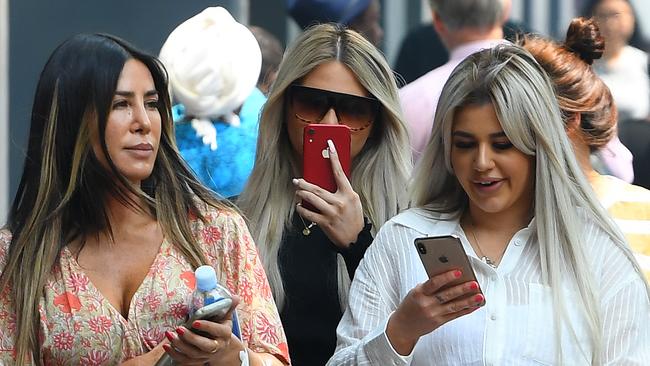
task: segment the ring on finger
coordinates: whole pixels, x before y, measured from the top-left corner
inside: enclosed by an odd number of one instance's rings
[[[210,351],[208,351],[208,353],[213,354],[217,352],[218,350],[219,352],[219,344],[218,340],[213,340],[214,344],[214,348]]]
[[[434,296],[436,299],[440,304],[444,304],[445,302],[444,298],[438,294],[434,294]]]

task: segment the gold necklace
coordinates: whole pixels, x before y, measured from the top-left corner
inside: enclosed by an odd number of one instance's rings
[[[468,223],[470,225],[471,229],[471,233],[475,243],[476,243],[476,249],[477,249],[479,253],[480,259],[482,261],[491,267],[495,269],[498,267],[497,263],[495,262],[490,258],[484,254],[480,246],[480,243],[476,235],[476,230],[471,217],[470,215]],[[504,251],[505,253],[505,248]]]
[[[311,234],[311,228],[317,225],[315,222],[312,222],[308,225],[307,226],[303,218],[298,214],[299,217],[304,227],[303,231],[302,229],[302,234],[305,236],[307,236]]]

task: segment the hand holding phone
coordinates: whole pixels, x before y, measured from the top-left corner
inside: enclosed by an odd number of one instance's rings
[[[458,237],[451,235],[428,237],[415,239],[415,247],[430,278],[410,291],[389,319],[386,332],[390,342],[398,353],[405,355],[410,353],[420,337],[434,331],[441,326],[450,321],[473,312],[485,304],[485,298],[481,291],[475,275]]]
[[[350,140],[348,127],[343,125],[309,125],[305,127],[303,151],[304,179],[294,179],[298,203],[296,210],[305,223],[305,235],[309,235],[311,226],[318,225],[333,243],[342,248],[347,248],[350,244],[355,242],[364,225],[363,210],[359,196],[353,189],[348,178],[350,166]],[[328,136],[343,142],[341,146]],[[323,146],[315,141],[324,139]],[[329,134],[322,131],[333,131],[337,133]],[[307,160],[319,162],[311,165]],[[342,132],[342,137],[335,137]]]
[[[213,338],[211,335],[196,329],[193,327],[193,323],[198,320],[204,320],[219,321],[223,319],[232,307],[233,301],[229,298],[222,298],[208,305],[204,306],[197,310],[192,315],[184,325],[184,327],[201,336],[208,338]],[[174,364],[172,357],[167,352],[157,361],[156,366],[173,366]]]

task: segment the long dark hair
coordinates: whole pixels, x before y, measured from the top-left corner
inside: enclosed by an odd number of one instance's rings
[[[181,158],[175,145],[166,73],[163,66],[155,57],[145,54],[117,37],[103,34],[79,34],[67,40],[54,50],[41,73],[34,100],[29,139],[23,174],[9,214],[7,227],[13,235],[6,258],[6,265],[0,277],[0,292],[8,286],[17,318],[16,361],[21,365],[33,357],[35,362],[41,362],[38,344],[38,302],[44,285],[63,247],[78,238],[83,245],[87,236],[106,231],[112,239],[112,232],[103,198],[114,197],[122,203],[159,221],[165,235],[174,243],[193,266],[205,263],[205,257],[193,238],[188,217],[190,213],[202,218],[199,202],[218,208],[229,209],[228,205],[219,201],[196,180]],[[158,94],[162,128],[159,150],[152,173],[139,187],[134,186],[119,172],[109,156],[105,141],[105,130],[111,104],[124,63],[130,59],[140,60],[150,71]],[[109,170],[100,164],[91,147],[90,138],[92,130],[98,131],[100,145],[108,164]]]

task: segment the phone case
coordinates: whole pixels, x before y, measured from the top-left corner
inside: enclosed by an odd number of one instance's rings
[[[200,335],[210,338],[211,336],[200,331],[192,327],[193,322],[197,320],[212,319],[221,319],[226,315],[230,308],[232,304],[232,300],[228,298],[223,298],[208,305],[202,307],[194,312],[194,313],[185,324],[185,327]]]
[[[304,127],[303,138],[303,178],[308,182],[316,185],[331,192],[336,192],[337,187],[330,161],[327,140],[332,140],[336,148],[341,165],[347,177],[350,178],[350,167],[351,163],[350,154],[350,131],[348,127],[343,125],[310,124]],[[304,207],[314,210],[309,203],[305,202]]]
[[[476,277],[460,240],[456,235],[447,235],[445,236],[438,236],[418,238],[414,241],[416,248],[427,273],[430,278],[445,272],[456,269],[461,270],[462,276],[446,285],[442,289],[448,288],[463,283],[470,281],[476,281]]]

